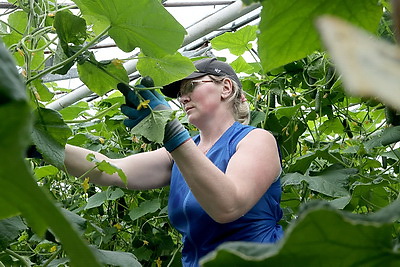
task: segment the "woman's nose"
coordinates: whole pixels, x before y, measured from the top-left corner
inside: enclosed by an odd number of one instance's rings
[[[179,100],[178,98],[179,102],[181,102],[183,104],[185,104],[190,101],[190,97],[189,94],[186,94],[179,96]]]

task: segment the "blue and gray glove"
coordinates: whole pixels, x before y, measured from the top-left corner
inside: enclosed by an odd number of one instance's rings
[[[117,86],[118,89],[125,97],[126,104],[121,105],[121,112],[129,118],[124,120],[124,123],[129,129],[134,127],[151,113],[150,109],[142,104],[138,96],[127,84],[119,83]],[[166,124],[163,143],[165,147],[170,153],[190,138],[190,136],[188,132],[176,118]],[[152,110],[166,110],[171,109],[168,103],[163,96],[158,93],[154,90],[139,90],[139,93],[143,99],[149,101],[147,104]],[[135,87],[147,88],[141,84]]]

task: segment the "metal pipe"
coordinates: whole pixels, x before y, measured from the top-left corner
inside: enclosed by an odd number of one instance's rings
[[[220,1],[214,0],[212,1],[173,1],[175,2],[168,1],[163,3],[164,6],[167,7],[178,7],[193,6],[197,6],[222,5],[227,5],[231,4],[236,1],[231,0],[229,1]]]
[[[186,30],[188,34],[185,37],[182,46],[185,46],[198,39],[233,21],[261,6],[257,3],[245,7],[241,1],[235,1],[233,4],[221,9],[193,25],[188,27]],[[60,110],[78,101],[93,93],[85,86],[76,89],[67,95],[64,96],[47,105],[46,108],[57,110]],[[136,71],[137,60],[130,60],[124,64],[128,74],[130,74]]]
[[[236,1],[232,0],[228,1],[213,0],[211,1],[177,1],[173,2],[169,1],[164,3],[163,4],[164,7],[178,7],[197,6],[208,6],[213,5],[211,6],[222,5],[227,5],[231,4]],[[5,2],[0,2],[0,9],[6,9],[19,8],[19,7],[11,3]],[[73,6],[76,4],[72,3],[63,3],[64,6]]]

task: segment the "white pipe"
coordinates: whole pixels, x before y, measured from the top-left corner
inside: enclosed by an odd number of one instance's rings
[[[215,1],[217,0],[213,0],[211,1],[168,1],[163,3],[164,6],[167,7],[178,7],[197,6],[218,5],[224,5],[231,4],[235,1],[233,0],[227,1],[223,0]]]
[[[186,29],[187,33],[183,42],[182,47],[202,37],[223,26],[258,8],[261,4],[256,3],[246,6],[240,1],[235,1],[234,3],[222,9],[202,20],[191,26]]]
[[[187,33],[184,39],[182,46],[184,46],[196,40],[229,23],[254,10],[261,6],[257,3],[247,6],[245,6],[240,0],[218,11],[186,29]],[[70,93],[62,97],[47,105],[46,108],[57,110],[60,110],[94,93],[86,87],[88,86],[83,86],[76,89]],[[130,74],[136,71],[137,60],[131,60],[124,64],[128,74]]]

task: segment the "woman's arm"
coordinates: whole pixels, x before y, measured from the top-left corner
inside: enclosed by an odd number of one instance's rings
[[[114,186],[125,187],[125,185],[117,174],[110,175],[104,172],[99,171],[97,168],[92,168],[96,165],[86,159],[87,155],[91,153],[100,161],[104,160],[122,169],[127,177],[127,188],[130,189],[139,189],[137,190],[159,188],[169,184],[172,164],[172,160],[168,152],[163,148],[153,151],[136,154],[120,159],[111,159],[97,152],[94,152],[77,146],[67,145],[65,149],[65,164],[69,173],[77,177],[81,176],[90,169],[94,169],[88,173],[83,178],[89,177],[90,182],[98,185],[107,186]]]
[[[174,159],[186,180],[194,195],[206,212],[216,221],[222,223],[230,222],[235,220],[246,213],[254,206],[280,173],[281,169],[279,156],[276,142],[274,137],[267,131],[260,129],[255,129],[239,142],[236,153],[232,157],[229,162],[225,174],[221,171],[202,153],[192,141],[186,142],[171,153]]]

